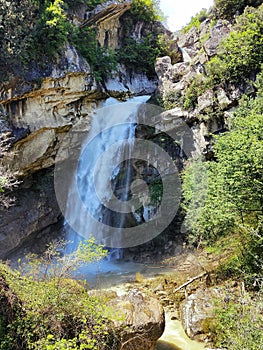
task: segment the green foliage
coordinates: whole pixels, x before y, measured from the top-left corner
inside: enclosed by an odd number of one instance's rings
[[[223,178],[214,179],[214,168],[212,168],[213,163],[204,163],[199,158],[191,162],[186,169],[183,176],[184,180],[183,184],[184,200],[183,206],[187,213],[185,221],[186,227],[190,229],[189,238],[189,243],[196,245],[211,243],[219,236],[233,227],[234,217],[232,217],[232,204],[228,202],[225,202],[225,198],[217,196],[218,191],[223,184]]]
[[[95,8],[98,4],[100,4],[104,2],[104,0],[65,0],[65,2],[69,7],[69,8],[74,10],[75,9],[79,6],[83,4],[87,5],[88,6],[88,10],[90,11]]]
[[[127,37],[122,47],[117,50],[117,58],[119,62],[127,66],[128,69],[132,69],[136,68],[139,71],[144,72],[151,76],[155,75],[154,65],[156,58],[159,55],[160,51],[157,44],[157,39],[151,34],[144,38],[139,41],[137,41],[131,37]]]
[[[161,179],[157,179],[153,181],[150,184],[149,188],[151,201],[150,200],[150,204],[152,204],[156,206],[160,204],[163,194],[163,185]]]
[[[239,83],[251,77],[254,72],[258,72],[263,62],[263,5],[256,9],[252,8],[247,8],[244,13],[244,14],[238,17],[234,29],[230,34],[228,38],[221,43],[221,49],[220,53],[209,61],[206,67],[211,86],[229,82],[235,83]]]
[[[237,112],[231,122],[230,131],[217,137],[214,149],[215,156],[217,161],[204,164],[199,164],[195,162],[189,166],[184,175],[184,184],[185,202],[187,213],[186,220],[192,231],[193,238],[197,242],[205,237],[206,240],[214,240],[223,233],[230,232],[236,226],[247,224],[251,228],[256,229],[260,223],[260,216],[262,215],[263,199],[263,153],[262,136],[263,132],[262,125],[262,89],[255,100],[251,99],[246,99]],[[198,203],[198,193],[204,194],[206,201]],[[202,172],[206,172],[207,176],[203,181],[197,180]]]
[[[82,28],[76,28],[71,39],[73,43],[82,56],[87,60],[91,67],[96,80],[100,81],[110,75],[112,71],[117,69],[117,61],[115,53],[113,50],[102,47],[100,47],[96,39],[96,30],[88,27]]]
[[[262,295],[258,295],[254,300],[248,296],[241,298],[238,300],[232,300],[217,304],[216,313],[216,317],[213,329],[212,330],[215,336],[216,344],[219,347],[234,350],[257,350],[263,348],[263,341],[262,332],[263,322],[261,313],[263,305]],[[229,294],[225,298],[229,299]]]
[[[61,252],[65,249],[67,242],[59,241],[52,243],[48,246],[43,256],[39,256],[32,254],[28,255],[25,261],[20,265],[20,269],[24,275],[33,278],[43,278],[46,280],[53,279],[51,280],[57,279],[58,281],[62,278],[67,278],[71,277],[73,272],[77,270],[81,266],[86,263],[92,263],[100,260],[107,255],[107,251],[101,246],[96,244],[94,237],[84,242],[80,242],[77,249],[71,253],[63,255]]]
[[[167,91],[163,99],[163,105],[165,109],[165,110],[169,110],[173,108],[182,106],[183,101],[183,97],[181,93],[181,91],[175,90],[171,90]]]
[[[202,22],[206,20],[208,17],[208,13],[206,9],[202,9],[196,16],[192,17],[190,23],[183,28],[183,30],[186,34],[187,33],[189,32],[191,28],[196,27],[194,28],[199,29],[200,26]]]
[[[32,48],[36,54],[43,54],[44,56],[53,57],[60,52],[67,40],[68,34],[72,31],[72,26],[68,20],[65,11],[65,6],[64,1],[60,0],[54,0],[54,2],[48,1],[50,0],[45,0],[43,5],[39,7],[41,12],[39,18],[36,24],[34,38],[34,43]]]
[[[8,2],[4,0],[0,0],[0,41],[1,45],[0,66],[0,80],[4,81],[9,79],[15,72],[17,68],[21,69],[21,64],[26,61],[27,62],[30,58],[30,49],[33,38],[32,39],[31,26],[34,21],[34,17],[37,12],[37,7],[33,0],[17,1],[12,1]]]
[[[181,52],[178,52],[177,48],[175,46],[175,42],[173,38],[164,33],[165,34],[159,34],[157,40],[156,45],[159,49],[160,51],[159,56],[169,56],[171,59],[171,63],[174,64],[180,61],[181,59]]]
[[[198,102],[198,98],[206,89],[206,85],[203,81],[203,76],[199,75],[197,75],[195,79],[192,81],[190,85],[187,89],[184,96],[183,103],[183,108],[189,110],[193,109],[197,106]]]
[[[256,7],[260,5],[261,5],[262,1],[260,0],[227,0],[229,1],[221,0],[215,0],[214,5],[215,11],[218,18],[226,19],[231,20],[235,17],[234,16],[242,14],[246,6],[251,6]]]
[[[89,296],[84,285],[67,278],[70,273],[83,262],[98,260],[105,255],[105,251],[91,240],[86,243],[81,243],[76,252],[68,256],[61,256],[56,249],[62,245],[50,246],[42,259],[38,260],[34,257],[29,260],[31,264],[27,270],[27,278],[17,271],[13,272],[4,265],[0,264],[0,282],[5,281],[6,286],[0,290],[0,298],[1,302],[12,297],[13,301],[9,311],[0,307],[0,346],[0,350],[15,349],[97,349],[101,346],[105,345],[108,340],[110,322],[108,318],[110,311],[106,308],[105,299]],[[17,306],[15,309],[15,300],[17,300]]]
[[[138,20],[146,22],[153,22],[157,20],[161,20],[162,18],[160,15],[161,11],[159,7],[159,2],[156,0],[133,0],[132,3],[130,11],[134,16]]]

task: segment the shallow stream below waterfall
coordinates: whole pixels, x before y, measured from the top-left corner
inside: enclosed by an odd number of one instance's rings
[[[119,294],[123,294],[127,287],[127,283],[131,285],[136,281],[136,273],[140,273],[145,280],[153,278],[157,276],[164,276],[170,274],[174,271],[174,267],[164,266],[160,266],[156,264],[142,264],[131,262],[118,260],[113,261],[105,260],[104,261],[88,265],[79,270],[76,277],[86,279],[91,288],[98,289],[112,289]],[[165,318],[165,330],[161,338],[158,340],[156,350],[205,350],[205,345],[199,342],[191,340],[186,334],[180,321],[171,319],[172,315],[167,311]],[[134,287],[138,287],[135,283]]]

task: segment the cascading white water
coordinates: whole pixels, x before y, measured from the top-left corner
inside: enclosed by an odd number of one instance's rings
[[[73,186],[69,192],[66,215],[69,220],[69,225],[67,225],[67,240],[73,242],[73,249],[75,249],[82,237],[92,235],[99,237],[100,233],[97,232],[98,222],[102,222],[111,226],[122,228],[126,219],[127,208],[123,210],[118,207],[115,213],[109,208],[114,196],[118,197],[118,204],[123,201],[123,206],[128,200],[132,176],[131,160],[137,119],[137,113],[140,106],[149,99],[149,96],[135,97],[126,102],[120,102],[112,98],[107,99],[105,103],[101,106],[104,114],[97,119],[95,111],[93,118],[91,129],[87,138],[82,147],[82,151],[75,175],[77,186]],[[119,193],[115,193],[117,179],[121,170],[122,172],[122,182],[117,184],[120,189]],[[117,250],[113,257],[120,258],[121,251]],[[86,210],[92,218],[87,220]],[[82,201],[75,200],[78,195]],[[119,105],[122,104],[121,115]],[[127,162],[122,162],[124,158]]]

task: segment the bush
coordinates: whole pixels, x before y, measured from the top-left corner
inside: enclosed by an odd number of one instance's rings
[[[209,61],[206,66],[208,77],[210,81],[210,85],[217,85],[221,83],[232,83],[239,84],[247,79],[253,78],[253,74],[258,73],[263,62],[263,5],[257,9],[247,8],[242,16],[238,17],[234,29],[230,34],[229,37],[222,41],[220,45],[221,49],[220,53]]]
[[[156,0],[133,0],[132,3],[130,11],[135,18],[136,16],[136,20],[147,22],[153,22],[157,20],[161,20],[161,16],[160,15],[161,11]]]
[[[88,10],[90,11],[95,8],[98,4],[100,4],[104,2],[104,0],[65,0],[65,2],[69,7],[69,8],[74,10],[75,9],[79,6],[83,4],[87,5],[88,6]]]
[[[6,81],[18,72],[23,75],[22,67],[23,69],[23,64],[28,63],[32,57],[30,48],[32,44],[33,39],[31,26],[35,23],[34,17],[37,16],[38,8],[33,0],[17,1],[12,1],[8,2],[4,0],[0,0],[0,40],[1,44],[0,67],[0,81]]]
[[[229,1],[221,0],[215,0],[214,6],[217,17],[219,18],[231,20],[237,15],[241,15],[246,7],[247,6],[251,6],[256,7],[260,5],[261,5],[262,1],[260,0],[227,0]]]
[[[170,91],[167,91],[164,97],[163,104],[165,109],[168,110],[176,107],[180,107],[182,105],[183,101],[183,97],[181,91],[172,90],[168,90]]]
[[[65,5],[64,1],[60,0],[55,0],[52,2],[45,0],[44,4],[40,6],[40,16],[36,24],[34,31],[34,41],[32,47],[36,55],[41,56],[52,58],[61,51],[67,40],[68,35],[72,30],[72,26],[68,20],[66,14],[65,9]]]
[[[160,50],[157,44],[157,39],[151,34],[144,38],[139,41],[137,41],[131,37],[127,37],[124,42],[122,47],[117,50],[117,58],[118,62],[124,64],[128,69],[135,70],[146,73],[150,77],[155,76],[155,72],[154,65],[156,58],[160,54]]]
[[[199,240],[213,241],[224,234],[232,232],[234,227],[238,228],[247,224],[251,230],[257,230],[261,223],[263,196],[263,175],[262,116],[263,111],[262,104],[262,86],[256,98],[246,99],[237,111],[230,124],[230,131],[216,137],[216,142],[214,148],[215,162],[204,163],[195,161],[186,168],[183,185],[186,211],[186,220],[192,233],[192,240],[198,243]],[[261,74],[258,80],[261,81]]]
[[[86,245],[82,243],[73,255],[61,256],[57,249],[61,249],[61,245],[50,246],[43,258],[30,257],[29,264],[23,265],[28,276],[22,275],[17,271],[12,271],[6,266],[0,263],[0,350],[49,349],[99,349],[109,341],[110,323],[108,317],[110,312],[105,305],[106,300],[89,296],[84,285],[68,278],[70,274],[80,263],[97,260],[106,255],[104,251],[91,240]]]
[[[234,301],[232,294],[229,302],[229,295],[227,295],[224,303],[217,303],[216,316],[212,331],[214,334],[216,346],[233,350],[257,350],[263,348],[263,341],[262,332],[263,322],[261,312],[262,312],[263,304],[262,296],[258,295],[253,301],[247,294],[245,298],[237,298]]]
[[[206,20],[208,17],[208,13],[206,9],[202,9],[196,16],[192,17],[190,23],[183,28],[183,30],[185,33],[189,32],[191,28],[195,27],[196,29],[200,29],[199,28],[202,22]]]
[[[96,30],[88,27],[82,28],[76,28],[71,39],[73,44],[82,56],[87,60],[90,65],[94,75],[97,81],[104,79],[109,76],[112,71],[117,69],[117,61],[115,52],[113,50],[100,47],[96,39]]]
[[[206,85],[203,80],[203,76],[199,75],[191,82],[191,83],[189,87],[187,89],[184,96],[183,101],[183,108],[187,110],[189,110],[193,109],[197,106],[198,102],[198,97],[202,95],[202,94],[206,89]]]

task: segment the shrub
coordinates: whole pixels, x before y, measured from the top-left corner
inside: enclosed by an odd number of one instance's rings
[[[202,9],[196,16],[192,17],[190,23],[183,28],[183,30],[185,33],[189,32],[191,28],[195,27],[196,29],[200,29],[199,28],[202,22],[206,20],[208,17],[208,13],[206,9]]]
[[[44,257],[39,260],[34,257],[30,259],[31,265],[27,265],[27,278],[16,271],[12,271],[4,265],[0,263],[0,283],[2,283],[0,291],[0,350],[49,349],[98,349],[107,344],[110,324],[108,318],[109,312],[105,305],[106,300],[96,298],[88,295],[85,285],[81,284],[76,281],[68,279],[68,275],[82,262],[97,260],[105,255],[104,251],[91,240],[86,244],[82,243],[73,255],[61,256],[57,249],[60,245],[50,246]],[[4,307],[5,299],[8,304],[9,309]]]
[[[259,72],[263,59],[263,9],[263,5],[257,9],[247,8],[242,16],[238,17],[234,29],[230,34],[229,37],[222,41],[220,45],[221,49],[220,53],[209,61],[206,66],[207,71],[211,86],[212,85],[217,85],[221,83],[240,83],[249,78],[251,79],[253,74]]]
[[[4,0],[0,0],[0,40],[1,44],[0,67],[0,81],[7,81],[11,76],[16,74],[18,69],[20,74],[22,73],[23,64],[31,59],[31,50],[30,50],[33,38],[31,26],[35,23],[34,17],[37,16],[38,8],[33,0],[17,1],[12,1],[8,2]]]
[[[141,72],[147,73],[148,76],[155,76],[154,63],[160,52],[160,50],[156,44],[158,39],[151,34],[144,38],[139,41],[137,41],[131,37],[127,37],[124,42],[122,47],[117,50],[117,61],[127,66],[127,68],[132,70],[134,69]]]
[[[262,1],[260,0],[227,0],[229,1],[221,0],[215,0],[214,6],[217,17],[219,18],[231,20],[237,15],[241,15],[246,7],[247,6],[251,6],[256,7],[260,5],[261,5]]]
[[[164,97],[164,102],[163,100],[164,108],[167,110],[177,107],[181,106],[183,101],[183,99],[181,91],[175,90],[170,90],[168,91],[167,91]]]
[[[247,225],[252,230],[257,230],[261,221],[263,197],[263,181],[262,172],[263,168],[262,125],[262,86],[255,99],[246,99],[237,111],[231,122],[230,131],[216,137],[216,142],[214,146],[214,154],[217,161],[207,163],[195,162],[186,169],[184,177],[184,191],[186,211],[186,220],[192,232],[192,240],[196,242],[201,240],[210,241],[216,240],[221,235],[232,232],[233,228]]]
[[[92,28],[88,27],[82,28],[76,28],[71,38],[73,44],[83,57],[87,60],[90,65],[94,75],[97,81],[104,79],[114,70],[116,70],[117,66],[117,61],[115,53],[113,50],[100,47],[96,39],[96,30]]]
[[[52,2],[45,0],[43,5],[40,8],[40,16],[38,20],[34,29],[34,40],[32,48],[38,56],[44,55],[44,57],[54,58],[54,56],[60,52],[67,40],[68,34],[72,31],[72,26],[68,20],[67,22],[67,18],[65,10],[65,5],[64,1],[60,0],[55,0]]]
[[[183,105],[184,109],[190,110],[195,108],[197,106],[198,102],[198,97],[202,95],[202,94],[206,89],[206,83],[204,83],[203,78],[203,76],[199,75],[190,83],[190,84],[185,93],[183,101]]]
[[[262,329],[263,325],[262,315],[261,315],[263,304],[262,296],[258,295],[254,300],[247,295],[242,298],[237,298],[234,301],[232,294],[229,302],[229,295],[227,295],[224,303],[217,303],[216,313],[216,318],[212,330],[214,334],[216,345],[219,347],[235,350],[257,350],[263,347]]]
[[[137,20],[147,22],[153,22],[157,20],[161,20],[161,16],[160,15],[161,11],[156,0],[133,0],[130,11],[134,17],[136,17]]]
[[[88,6],[88,10],[90,10],[90,11],[95,8],[98,4],[100,4],[104,2],[104,0],[65,0],[65,2],[69,7],[71,9],[75,9],[79,6],[83,4],[87,5]]]

